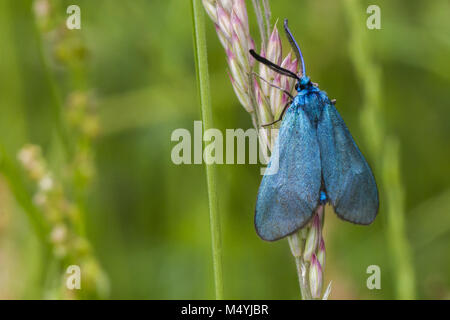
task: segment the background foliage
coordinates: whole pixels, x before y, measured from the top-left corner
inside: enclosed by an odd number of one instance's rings
[[[36,186],[27,176],[17,158],[18,151],[26,144],[37,144],[55,176],[65,187],[65,196],[82,209],[85,232],[74,227],[73,233],[89,242],[89,257],[102,271],[93,275],[96,290],[76,298],[93,297],[161,299],[210,298],[214,296],[205,173],[201,165],[174,165],[170,159],[172,131],[177,128],[193,129],[193,120],[200,120],[193,55],[189,1],[75,1],[81,7],[82,30],[70,32],[56,48],[49,43],[41,26],[36,22],[32,1],[0,1],[0,199],[0,298],[64,298],[72,296],[55,289],[62,284],[66,265],[55,257],[49,230],[34,221],[40,219],[33,197]],[[372,58],[380,70],[381,88],[379,95],[386,131],[399,140],[400,165],[398,169],[405,198],[405,226],[416,277],[415,295],[420,298],[450,298],[450,169],[449,165],[450,67],[450,4],[447,0],[423,1],[385,1],[375,1],[381,7],[382,30],[367,31],[365,40]],[[220,165],[217,169],[219,205],[223,231],[225,299],[298,299],[298,287],[294,263],[285,240],[267,244],[257,237],[253,225],[255,198],[261,176],[257,165]],[[375,162],[365,139],[364,121],[359,120],[364,97],[363,88],[355,71],[351,48],[352,24],[346,12],[344,1],[277,0],[271,2],[273,17],[289,18],[290,26],[301,45],[310,77],[337,102],[337,107],[369,161]],[[397,266],[389,253],[388,223],[382,198],[379,216],[371,227],[356,226],[337,219],[331,209],[327,208],[325,230],[327,248],[326,281],[333,280],[332,299],[362,298],[377,299],[398,297],[394,285]],[[214,124],[218,129],[252,127],[250,118],[234,96],[226,71],[225,57],[212,25],[207,23],[207,30]],[[98,134],[89,144],[82,144],[66,116],[69,97],[76,90],[92,95],[99,126]],[[72,179],[76,170],[62,138],[65,134],[75,155],[84,149],[91,157],[94,173],[88,184]],[[366,286],[366,267],[373,264],[380,265],[382,271],[381,290],[368,290]],[[64,23],[66,7],[74,2],[49,0],[55,6],[50,27]],[[361,1],[361,24],[366,18],[365,8],[374,1]],[[250,20],[255,20],[248,2]],[[256,24],[251,24],[252,33],[256,35]],[[374,172],[378,181],[382,179],[380,172]]]

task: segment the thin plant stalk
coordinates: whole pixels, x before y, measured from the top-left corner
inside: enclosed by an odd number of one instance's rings
[[[256,16],[262,44],[262,49],[265,50],[267,45],[267,40],[270,35],[270,30],[266,32],[265,31],[264,27],[267,21],[264,20],[263,17],[261,5],[259,0],[252,0],[252,1]]]
[[[63,105],[62,100],[57,88],[57,85],[54,78],[51,73],[50,67],[45,55],[41,37],[38,30],[37,31],[35,27],[36,45],[38,48],[38,57],[43,68],[44,72],[45,80],[47,83],[50,92],[51,98],[50,102],[55,128],[57,135],[61,142],[65,152],[66,157],[70,159],[73,155],[73,151],[70,142],[69,134],[66,126],[63,119],[62,113]]]
[[[210,91],[205,30],[204,14],[201,0],[191,0],[193,24],[193,32],[195,55],[197,77],[203,125],[205,130],[212,128],[212,113]],[[207,183],[207,187],[209,202],[210,226],[211,231],[212,249],[213,262],[215,286],[215,296],[218,300],[223,299],[222,257],[221,233],[220,226],[220,220],[218,211],[216,181],[215,166],[205,158],[205,164]]]
[[[387,240],[395,274],[396,298],[401,299],[414,299],[416,295],[415,290],[415,275],[411,255],[411,249],[406,234],[405,225],[404,192],[400,173],[399,144],[398,139],[387,133],[381,110],[381,72],[372,59],[366,44],[367,40],[366,34],[367,30],[361,19],[361,14],[364,10],[356,0],[345,0],[345,7],[351,29],[350,49],[355,70],[360,80],[364,96],[364,106],[361,112],[361,121],[371,156],[376,160],[376,170],[380,173],[382,185],[380,189],[384,191],[384,195],[387,220]]]
[[[306,282],[306,277],[304,274],[306,273],[305,268],[305,264],[302,257],[295,257],[296,266],[298,275],[299,284],[301,296],[302,300],[311,300],[311,295],[310,295],[308,286]]]

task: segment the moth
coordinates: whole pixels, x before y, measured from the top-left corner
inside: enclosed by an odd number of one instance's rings
[[[292,99],[284,108],[280,118],[266,126],[282,120],[278,137],[268,167],[277,160],[278,168],[277,173],[264,175],[258,192],[255,213],[255,225],[258,235],[265,240],[272,241],[280,239],[297,231],[308,223],[318,206],[327,203],[332,205],[336,214],[342,219],[353,223],[365,225],[372,223],[378,213],[379,203],[378,189],[372,171],[358,147],[335,106],[335,100],[330,100],[325,92],[319,89],[306,74],[302,53],[290,30],[286,18],[284,25],[286,35],[302,67],[301,77],[294,73],[279,66],[250,50],[250,54],[258,61],[278,73],[296,79],[296,95],[292,96],[289,92],[284,92]]]

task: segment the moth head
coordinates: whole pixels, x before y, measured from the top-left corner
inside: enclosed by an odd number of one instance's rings
[[[299,92],[311,86],[312,84],[309,77],[305,75],[303,75],[297,83],[296,82],[295,89]]]

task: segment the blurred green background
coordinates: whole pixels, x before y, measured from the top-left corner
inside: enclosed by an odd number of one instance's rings
[[[176,165],[171,162],[171,132],[177,128],[193,129],[193,121],[200,119],[193,50],[190,1],[104,0],[65,1],[51,0],[48,15],[29,0],[1,0],[0,8],[0,298],[71,298],[57,289],[62,285],[67,262],[77,264],[77,254],[69,260],[61,259],[46,243],[52,236],[52,224],[39,236],[32,218],[42,213],[33,197],[37,187],[17,159],[18,152],[26,144],[38,144],[54,178],[64,186],[65,195],[83,212],[84,225],[81,231],[68,224],[89,243],[89,255],[102,270],[102,294],[78,296],[126,299],[214,299],[208,204],[205,173],[203,165]],[[366,7],[374,2],[381,7],[381,30],[366,31],[367,52],[381,73],[379,97],[386,133],[399,141],[399,172],[404,194],[405,230],[416,282],[413,295],[418,298],[450,299],[450,168],[449,164],[450,112],[450,2],[446,0],[422,1],[385,1],[359,1],[361,23],[367,19]],[[271,244],[258,238],[252,225],[256,194],[261,177],[259,165],[218,165],[218,199],[222,225],[225,299],[298,299],[298,285],[294,262],[285,239]],[[350,48],[354,25],[350,21],[343,1],[271,0],[273,21],[289,17],[290,27],[301,45],[310,77],[337,102],[337,107],[370,164],[377,162],[365,142],[364,123],[359,120],[365,91],[356,74]],[[388,223],[384,198],[389,195],[389,185],[383,185],[379,216],[370,227],[356,226],[340,220],[327,208],[325,230],[327,257],[325,282],[333,280],[332,299],[399,299],[395,286],[397,266],[389,250],[395,240],[387,236]],[[253,127],[250,118],[235,97],[227,74],[225,55],[210,20],[205,17],[214,122],[218,129]],[[89,95],[99,132],[91,136],[71,127],[67,107],[74,92]],[[66,8],[74,2],[81,7],[82,30],[66,31],[55,37],[54,32],[67,19]],[[81,148],[93,170],[86,183],[77,178],[77,169],[70,165]],[[381,267],[381,290],[368,290],[366,269],[370,264]],[[247,1],[252,33],[256,38],[257,32],[251,1]],[[380,186],[382,172],[376,167],[375,176]],[[94,283],[101,276],[93,272]]]

